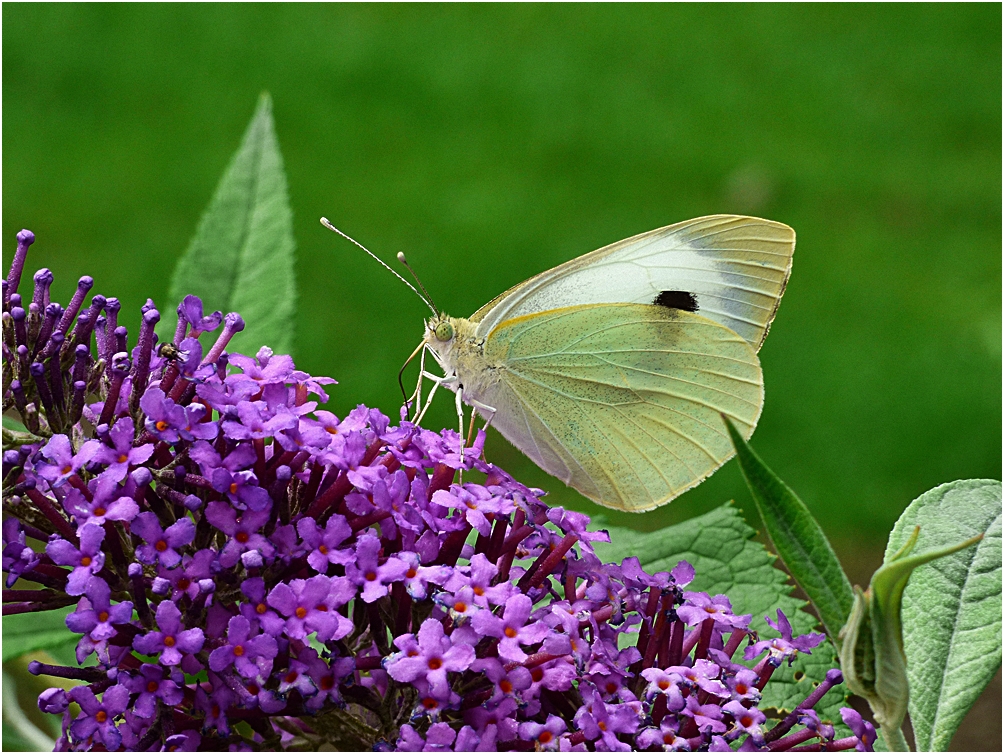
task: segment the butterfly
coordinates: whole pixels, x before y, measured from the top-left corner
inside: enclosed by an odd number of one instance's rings
[[[747,439],[754,432],[765,398],[758,353],[775,315],[791,271],[796,233],[783,223],[745,216],[715,215],[690,220],[640,234],[573,259],[510,288],[467,318],[450,317],[425,301],[434,314],[425,323],[424,337],[413,355],[422,353],[419,384],[413,397],[424,412],[440,385],[454,392],[462,431],[464,403],[544,470],[602,506],[624,511],[642,512],[664,505],[709,476],[735,454],[722,415],[727,416]],[[428,352],[443,371],[442,377],[425,370],[424,357]],[[434,382],[423,405],[422,379]]]

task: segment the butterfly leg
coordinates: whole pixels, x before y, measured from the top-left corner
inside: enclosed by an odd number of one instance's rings
[[[486,430],[494,417],[496,409],[474,399],[468,399],[473,408],[470,422],[467,439],[467,445],[469,446],[473,444],[474,431],[476,419],[479,412],[483,415],[490,413],[482,430]],[[485,461],[484,451],[482,451],[482,460]]]
[[[457,378],[448,376],[440,377],[429,372],[423,371],[420,375],[420,379],[428,379],[433,382],[433,386],[419,414],[414,423],[418,426],[432,402],[434,396],[440,385],[444,384],[449,385]]]
[[[461,445],[460,448],[460,458],[461,466],[463,466],[465,458],[465,448],[463,428],[464,424],[463,405],[462,400],[463,390],[463,386],[458,386],[455,394],[456,400],[456,409],[458,414],[459,428],[458,432]],[[461,484],[462,482],[462,468],[461,470]]]

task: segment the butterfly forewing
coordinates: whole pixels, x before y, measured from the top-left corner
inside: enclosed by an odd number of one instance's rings
[[[699,314],[656,306],[599,304],[561,308],[509,319],[493,329],[484,342],[484,360],[497,368],[498,380],[482,399],[497,409],[492,425],[545,470],[600,504],[623,510],[642,511],[661,505],[704,479],[734,454],[721,414],[728,415],[747,437],[753,432],[764,398],[759,360],[750,344],[731,330]]]
[[[698,313],[733,330],[758,350],[766,335],[790,273],[796,234],[788,225],[758,218],[729,215],[716,215],[690,220],[623,240],[580,257],[538,275],[499,296],[476,313],[470,320],[479,323],[478,334],[484,336],[506,320],[553,309],[595,303],[623,303],[654,304],[663,292],[693,295]]]

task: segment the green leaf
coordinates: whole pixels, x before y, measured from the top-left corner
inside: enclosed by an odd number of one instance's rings
[[[65,617],[75,609],[75,605],[57,610],[3,616],[2,621],[3,634],[2,651],[2,659],[4,663],[33,651],[75,644],[80,636],[73,633],[65,626]]]
[[[761,461],[729,420],[723,416],[737,452],[738,462],[769,536],[784,564],[812,602],[830,639],[835,640],[849,615],[855,598],[851,585],[819,524],[796,494]]]
[[[793,588],[786,574],[773,566],[776,559],[762,544],[751,540],[756,532],[747,525],[739,511],[729,503],[706,514],[656,532],[640,533],[628,529],[608,528],[612,540],[609,544],[595,543],[596,552],[604,562],[619,561],[626,557],[636,556],[648,572],[670,570],[682,559],[694,565],[696,576],[689,589],[728,596],[736,614],[752,613],[752,625],[763,637],[778,636],[762,619],[768,615],[774,620],[778,607],[788,616],[796,635],[815,630],[816,619],[802,609],[807,603],[791,596]],[[809,655],[800,654],[790,668],[785,664],[775,672],[765,689],[761,708],[771,708],[786,712],[802,701],[824,677],[827,670],[837,666],[836,651],[831,641],[825,641]],[[840,685],[830,691],[815,708],[821,718],[840,723],[839,709],[845,702],[844,686]],[[741,661],[741,650],[735,657]]]
[[[244,332],[236,336],[230,349],[253,354],[261,345],[267,345],[278,353],[288,353],[292,347],[296,302],[294,259],[295,243],[283,162],[274,130],[271,99],[264,93],[239,148],[223,176],[187,250],[179,261],[172,280],[169,311],[163,311],[158,331],[161,340],[172,339],[177,319],[174,307],[188,294],[200,296],[207,313],[216,310],[239,312],[246,324]]]
[[[946,750],[965,715],[1001,665],[1002,614],[1001,609],[1001,482],[993,480],[964,480],[942,485],[920,496],[908,506],[891,532],[886,552],[887,560],[906,543],[916,526],[921,526],[918,547],[922,551],[952,545],[982,533],[985,537],[979,544],[917,568],[903,594],[902,625],[910,693],[909,710],[918,750]]]

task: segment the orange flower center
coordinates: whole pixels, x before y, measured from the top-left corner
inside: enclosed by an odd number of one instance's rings
[[[474,593],[478,596],[483,596],[485,592],[485,591],[484,587],[480,586],[475,586],[473,589]]]
[[[255,608],[256,613],[260,615],[264,614],[267,610],[267,605],[264,603],[259,603]]]
[[[616,692],[618,688],[617,684],[613,681],[609,681],[606,686],[606,690],[608,694],[612,694]]]
[[[249,535],[245,532],[238,532],[235,537],[236,541],[242,544],[246,543],[249,539]]]
[[[737,683],[735,689],[737,693],[741,695],[745,695],[748,691],[748,686],[744,683]]]
[[[554,738],[551,732],[547,730],[543,730],[537,740],[542,744],[547,744]]]
[[[292,683],[298,678],[298,673],[295,669],[287,674],[284,678],[285,683]]]
[[[503,679],[499,684],[500,689],[506,694],[512,693],[513,688],[512,684],[508,679]]]
[[[106,611],[101,611],[98,616],[98,620],[103,623],[107,621],[109,617],[109,613]]]
[[[598,721],[598,726],[601,731],[605,731],[607,730],[607,726],[605,722],[606,721]]]
[[[429,710],[437,709],[439,703],[434,698],[428,697],[422,700],[423,707]]]
[[[95,720],[99,723],[105,723],[108,718],[107,712],[103,710],[99,710],[95,716]]]
[[[515,638],[517,635],[517,631],[513,628],[511,626],[507,626],[504,630],[505,636],[509,638]]]
[[[740,719],[740,724],[744,727],[750,727],[753,723],[753,718],[748,715],[743,715]]]
[[[232,482],[229,488],[229,493],[232,494],[236,494],[238,487],[237,482]]]
[[[157,681],[150,680],[146,686],[146,690],[151,693],[155,692],[158,688],[159,684]]]
[[[437,670],[442,667],[442,662],[440,658],[433,657],[428,660],[428,666],[430,670]]]
[[[163,642],[166,647],[174,647],[176,644],[176,639],[172,636],[164,636]]]
[[[177,583],[177,588],[182,591],[187,590],[191,585],[191,580],[187,577],[181,577]]]
[[[331,674],[322,678],[320,682],[320,688],[325,691],[330,690],[334,685],[334,678]]]
[[[90,565],[92,561],[92,559],[88,556],[83,556],[80,561],[80,565],[84,567],[86,567]]]
[[[465,602],[459,601],[454,604],[454,611],[461,613],[465,612],[467,610],[467,606]]]
[[[160,420],[155,423],[155,426],[158,431],[162,431],[166,430],[169,426],[167,422],[163,420]]]
[[[157,541],[155,545],[155,549],[159,552],[165,552],[168,548],[168,543],[162,539]]]
[[[318,551],[323,555],[326,555],[328,552],[328,548],[323,544],[322,544],[318,547]]]
[[[534,682],[540,682],[544,675],[544,671],[538,667],[531,670],[531,677]]]
[[[242,657],[245,651],[243,645],[238,645],[233,648],[233,652],[236,657]]]
[[[96,517],[104,516],[107,512],[106,508],[102,506],[98,506],[93,512]]]
[[[301,606],[296,608],[295,614],[298,619],[304,619],[307,615],[307,610]]]
[[[117,462],[120,463],[124,463],[128,461],[128,455],[126,454],[120,454],[118,457]]]
[[[365,579],[371,582],[377,580],[377,573],[374,571],[370,571],[365,574]]]
[[[416,577],[417,576],[417,572],[414,568],[410,568],[406,573],[406,578],[408,579],[412,579]]]

